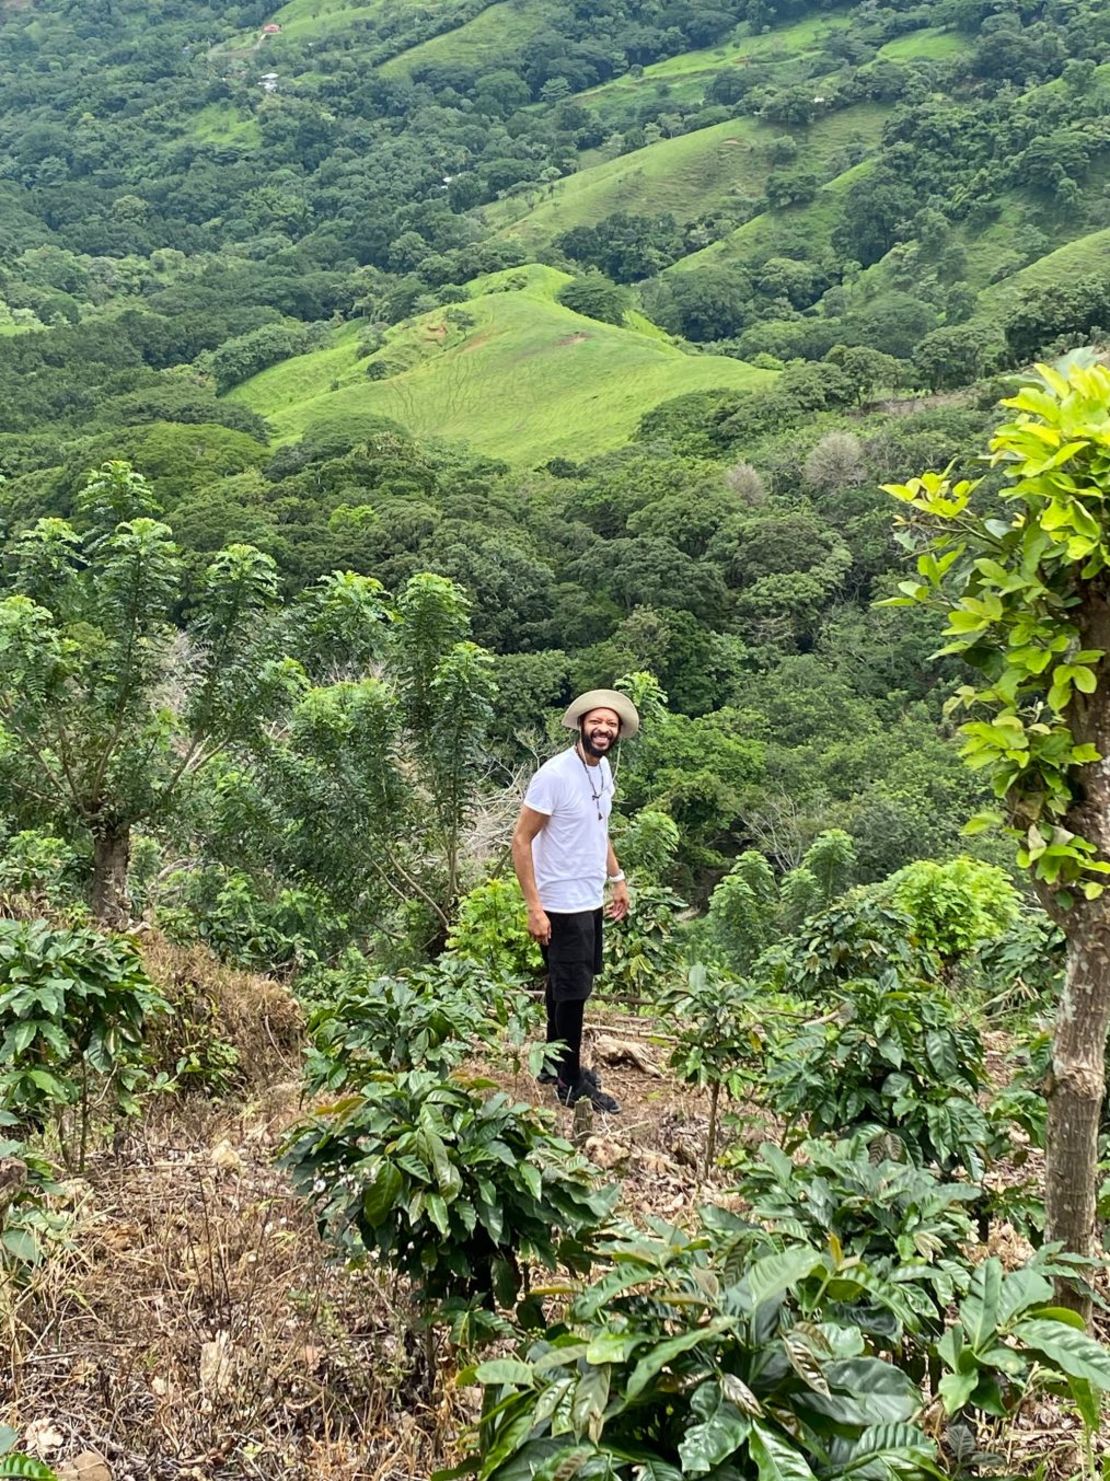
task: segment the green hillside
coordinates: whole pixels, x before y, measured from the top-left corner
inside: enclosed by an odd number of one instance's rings
[[[752,63],[775,69],[789,68],[821,53],[823,41],[848,27],[848,13],[818,14],[763,32],[750,35],[748,25],[742,25],[723,43],[715,47],[689,51],[646,66],[638,73],[625,75],[601,87],[580,93],[575,101],[607,117],[629,109],[629,105],[655,94],[673,103],[700,95],[716,74],[730,67],[744,67]]]
[[[474,284],[475,294],[465,304],[424,313],[391,329],[384,347],[372,356],[360,356],[356,328],[343,329],[327,348],[288,360],[255,376],[232,392],[230,399],[266,416],[279,442],[297,439],[311,426],[372,413],[393,418],[417,436],[464,441],[480,452],[526,466],[556,455],[579,458],[603,452],[627,440],[645,412],[664,400],[691,391],[715,388],[752,389],[774,377],[731,358],[687,354],[652,331],[617,327],[580,316],[554,302],[554,293],[569,275],[536,265],[525,272],[499,273]],[[387,379],[372,380],[366,372],[373,361],[398,368]]]
[[[795,137],[808,166],[820,170],[851,144],[871,147],[878,139],[888,110],[879,104],[860,104],[826,116],[806,130],[790,130],[748,118],[740,118],[674,138],[661,140],[634,152],[581,171],[557,183],[540,203],[529,210],[522,200],[501,201],[483,212],[488,224],[530,247],[577,226],[593,224],[617,210],[646,214],[669,213],[682,223],[728,202],[758,199],[774,166],[768,150],[773,140],[788,132]]]
[[[379,68],[384,77],[404,77],[417,65],[445,65],[494,66],[506,51],[526,41],[553,14],[554,0],[496,0],[471,20],[406,51]]]

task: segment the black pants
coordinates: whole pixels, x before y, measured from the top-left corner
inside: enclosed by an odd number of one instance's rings
[[[552,926],[551,942],[541,949],[547,970],[545,1001],[547,1013],[547,1043],[562,1041],[566,1046],[558,1065],[558,1078],[565,1084],[575,1084],[581,1073],[580,1057],[585,1004],[592,990],[594,978],[601,966],[602,948],[602,911],[598,910],[569,913],[547,912]]]

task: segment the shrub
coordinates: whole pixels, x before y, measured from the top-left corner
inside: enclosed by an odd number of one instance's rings
[[[637,1000],[646,993],[654,994],[661,990],[679,967],[680,956],[675,936],[679,913],[685,903],[665,886],[648,884],[636,888],[632,910],[624,920],[608,925],[606,932],[606,957],[600,984],[607,996]]]
[[[681,1080],[710,1090],[709,1124],[705,1152],[705,1172],[707,1177],[716,1156],[719,1099],[722,1090],[737,1100],[752,1080],[753,1047],[756,1043],[750,987],[720,972],[699,964],[690,967],[686,983],[672,989],[660,998],[659,1009],[674,1031],[674,1044],[669,1063]]]
[[[449,964],[442,962],[435,967],[396,977],[349,977],[339,972],[335,995],[312,1012],[307,1025],[309,1048],[305,1076],[309,1093],[361,1087],[367,1079],[384,1070],[403,1071],[424,1068],[446,1071],[460,1064],[475,1038],[493,1040],[500,1026],[491,1011],[488,978],[465,960]]]
[[[961,1019],[934,983],[894,987],[863,978],[837,992],[832,1012],[803,1026],[799,1032],[785,1031],[772,1041],[767,1068],[768,1102],[777,1113],[802,1123],[811,1133],[869,1131],[894,1135],[916,1163],[936,1162],[944,1171],[963,1164],[976,1178],[982,1175],[984,1151],[993,1143],[990,1128],[975,1099],[984,1085],[984,1048],[976,1028]]]
[[[600,1270],[572,1302],[565,1317],[516,1356],[493,1359],[474,1370],[485,1392],[473,1466],[482,1481],[508,1481],[512,1477],[594,1476],[616,1481],[707,1476],[811,1477],[821,1481],[857,1474],[890,1481],[895,1475],[929,1470],[935,1447],[913,1421],[921,1396],[909,1376],[866,1352],[866,1335],[850,1321],[828,1319],[840,1300],[862,1292],[860,1262],[843,1263],[832,1253],[794,1246],[732,1268],[714,1258],[709,1239],[660,1224],[654,1236],[626,1235],[599,1247]]]
[[[148,1019],[170,1007],[149,981],[134,943],[126,937],[104,935],[91,929],[71,930],[53,929],[44,922],[0,921],[0,1103],[25,1119],[40,1122],[48,1113],[57,1116],[66,1161],[72,1160],[64,1133],[65,1112],[75,1110],[79,1141],[76,1163],[83,1170],[89,1132],[94,1114],[129,1115],[138,1111],[136,1094],[149,1078],[143,1051],[143,1029]]]
[[[417,1299],[440,1310],[445,1301],[511,1306],[517,1302],[528,1262],[583,1271],[590,1267],[586,1243],[606,1219],[615,1195],[594,1190],[594,1169],[568,1143],[551,1132],[548,1118],[534,1108],[513,1103],[488,1081],[459,1079],[424,1070],[373,1076],[359,1094],[319,1110],[291,1131],[282,1159],[298,1191],[313,1199],[321,1232],[350,1253],[369,1252],[412,1282]]]
[[[519,886],[515,879],[498,876],[487,880],[473,889],[459,902],[456,919],[447,940],[448,949],[456,956],[480,965],[490,976],[499,980],[513,978],[524,980],[538,976],[543,970],[539,949],[526,930],[526,912]]]
[[[912,919],[914,934],[924,948],[945,964],[968,955],[985,943],[1000,939],[1017,918],[1019,897],[1007,874],[1001,868],[964,856],[948,861],[918,860],[893,875],[879,888]]]
[[[48,1246],[63,1235],[68,1222],[63,1216],[50,1212],[47,1206],[48,1196],[60,1191],[48,1162],[20,1141],[0,1135],[0,1278],[4,1275],[6,1266],[24,1267],[39,1264]],[[17,1129],[19,1119],[10,1112],[0,1111],[0,1129]]]
[[[942,1182],[930,1171],[909,1163],[874,1157],[864,1135],[831,1143],[807,1139],[790,1154],[767,1142],[743,1169],[735,1190],[749,1207],[750,1215],[765,1228],[785,1238],[815,1244],[832,1237],[846,1254],[858,1256],[883,1280],[895,1282],[917,1317],[934,1325],[959,1291],[967,1290],[968,1275],[961,1246],[973,1240],[974,1230],[963,1205],[979,1197],[977,1188],[965,1183]]]

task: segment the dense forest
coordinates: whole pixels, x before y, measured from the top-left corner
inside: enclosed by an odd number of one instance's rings
[[[1110,1133],[1101,1067],[1110,1007],[1105,685],[1110,301],[1110,11],[1094,0],[568,0],[0,0],[0,1303],[13,1354],[0,1380],[0,1478],[453,1476],[492,1481],[826,1481],[1101,1473]],[[563,706],[596,685],[624,691],[644,725],[618,752],[612,835],[632,887],[632,914],[609,931],[591,1051],[626,1103],[622,1127],[558,1124],[543,1101],[539,959],[507,857],[526,778],[565,741]]]

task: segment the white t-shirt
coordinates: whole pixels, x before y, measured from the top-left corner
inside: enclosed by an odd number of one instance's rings
[[[544,909],[559,912],[579,912],[602,907],[607,870],[608,822],[613,800],[613,781],[608,759],[602,758],[596,767],[587,767],[573,747],[548,761],[534,774],[524,800],[528,807],[550,818],[532,841],[533,866],[540,902]]]

